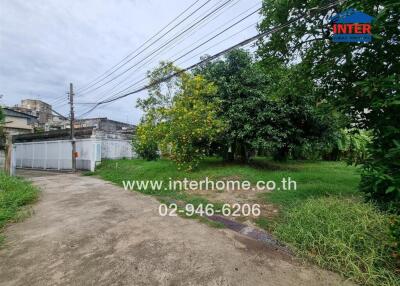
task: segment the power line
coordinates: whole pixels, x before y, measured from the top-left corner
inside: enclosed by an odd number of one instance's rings
[[[52,104],[57,104],[55,103],[62,101],[60,100],[64,100],[66,99],[65,95],[62,95],[58,96],[50,101],[49,103]]]
[[[97,103],[91,108],[87,111],[78,117],[82,117],[90,113],[99,106],[105,104],[110,103],[115,101],[126,97],[130,95],[138,93],[160,83],[168,80],[184,72],[192,69],[205,63],[213,60],[230,51],[244,46],[260,38],[284,28],[297,21],[304,17],[302,16],[294,19],[284,24],[264,32],[256,35],[241,42],[224,50],[206,58],[197,63],[190,66],[168,76],[160,80],[144,86],[133,91],[119,96],[101,101]]]
[[[187,48],[191,48],[193,45],[198,43],[204,39],[212,33],[213,33],[226,26],[230,23],[237,19],[237,18],[241,16],[247,12],[251,10],[260,5],[260,3],[257,3],[244,11],[237,15],[233,18],[226,22],[216,29],[215,29],[211,32],[205,35],[191,44],[173,55],[172,58],[176,57],[178,55],[182,52],[186,50]]]
[[[165,27],[160,30],[154,35],[127,56],[120,61],[119,63],[115,65],[110,69],[101,75],[99,81],[98,78],[93,81],[84,88],[79,89],[78,91],[81,92],[95,85],[101,81],[115,73],[118,70],[127,64],[141,54],[147,49],[157,42],[174,29],[184,22],[194,14],[197,12],[210,2],[212,0],[208,0],[197,8],[182,20],[176,24],[166,32],[159,37],[153,41],[152,40],[169,26],[199,2],[201,0],[197,0],[166,25]],[[118,66],[135,53],[137,54],[119,67]],[[150,44],[144,48],[143,47],[149,42],[152,41]],[[137,53],[141,48],[143,48],[139,53]],[[112,70],[117,67],[118,69]]]
[[[187,52],[181,56],[171,61],[173,62],[173,63],[191,53],[209,42],[227,31],[242,22],[247,19],[251,16],[258,12],[261,8],[258,8],[245,16],[239,20],[229,26],[199,45]],[[111,96],[106,99],[108,99],[125,91],[143,81],[147,79],[146,76],[139,81],[137,81],[122,90]],[[226,26],[228,24],[251,9],[259,5],[254,5],[254,6],[241,13],[232,19],[225,23],[220,27],[214,30],[213,32],[219,30],[219,28]],[[198,41],[194,42],[196,43],[203,39],[204,37]],[[145,62],[141,67],[147,64]],[[90,104],[91,103],[84,103],[86,104]],[[93,103],[91,104],[96,104],[97,103]],[[251,24],[254,25],[256,24]]]
[[[278,26],[256,35],[236,44],[202,60],[194,64],[159,80],[144,86],[128,93],[106,100],[100,101],[93,107],[85,113],[80,115],[80,117],[84,116],[91,112],[99,106],[108,103],[124,98],[130,95],[135,94],[168,80],[182,73],[192,69],[203,64],[213,60],[231,51],[244,46],[270,34],[274,33],[284,28],[289,26],[305,17],[305,15],[302,15],[288,21],[284,24]],[[315,7],[310,9],[309,12],[321,10],[328,9],[343,1],[337,1],[323,7]]]
[[[152,52],[152,53],[156,52],[172,42],[174,40],[194,27],[203,21],[211,15],[215,13],[222,8],[232,1],[233,0],[227,0],[209,13],[203,17],[198,21],[191,25],[172,39],[171,39],[166,43]],[[97,87],[92,89],[91,91],[94,91],[113,81],[127,72],[151,56],[149,55],[137,63],[120,73],[115,76],[109,80]],[[88,92],[89,91],[85,91],[84,93],[80,93],[83,94]]]
[[[204,50],[196,54],[190,58],[187,59],[179,63],[180,64],[186,63],[186,62],[203,54],[205,54],[206,51],[226,41],[248,29],[255,26],[258,23],[256,22],[257,23],[252,23],[252,24],[229,36],[214,44],[208,47]]]
[[[208,10],[206,15],[201,18],[202,19],[197,18],[195,23],[190,26],[177,34],[175,34],[173,38],[169,40],[161,46],[154,50],[148,55],[132,66],[127,69],[108,81],[97,87],[89,91],[94,91],[104,86],[113,81],[141,63],[147,59],[154,54],[158,54],[166,48],[172,43],[183,35],[191,30],[202,22],[210,16],[215,13],[222,8],[232,1],[233,0],[229,0],[220,5],[216,8],[214,7],[218,5],[214,5],[211,9]],[[213,11],[207,13],[211,10]]]
[[[163,46],[160,50],[153,54],[152,54],[151,58],[143,63],[137,68],[132,71],[130,71],[131,75],[129,75],[122,80],[120,81],[109,89],[105,91],[100,95],[100,99],[102,99],[113,91],[119,86],[127,81],[131,76],[133,74],[137,71],[141,69],[142,67],[146,66],[153,61],[154,58],[168,47],[170,45]],[[213,20],[219,16],[220,16],[223,11],[221,11],[211,19],[209,19],[206,23],[202,23],[201,27],[202,27],[207,23]],[[169,47],[170,50],[175,49],[173,48],[177,46],[177,44],[185,40],[187,38],[182,38],[184,39],[180,39],[176,44],[175,42],[173,46]],[[230,5],[227,9],[229,9],[236,5],[240,0],[235,0],[237,1]],[[246,10],[245,12],[246,12],[252,8],[256,6],[252,6],[251,8]],[[243,14],[244,14],[244,12],[235,17],[235,18]],[[235,19],[233,19],[228,22],[230,22]],[[195,21],[199,19],[200,17],[195,20]],[[215,4],[213,8],[216,6]],[[198,26],[197,29],[199,28]],[[137,76],[136,79],[138,78]]]
[[[196,47],[187,52],[176,59],[173,61],[175,62],[181,59],[187,55],[201,47],[222,34],[235,26],[240,23],[247,19],[262,9],[260,8],[258,8],[244,17],[239,20],[223,30],[210,38],[202,43]]]
[[[51,108],[51,111],[56,114],[63,118],[64,119],[69,119],[60,113]]]

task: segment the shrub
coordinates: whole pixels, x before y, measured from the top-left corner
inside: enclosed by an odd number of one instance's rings
[[[384,138],[376,137],[374,138],[375,144],[370,148],[372,155],[365,161],[361,179],[360,188],[366,195],[367,199],[377,203],[381,208],[400,215],[400,141],[393,140],[391,148],[389,143],[385,144],[381,143],[375,143],[378,141],[384,141]]]
[[[155,160],[159,158],[158,146],[155,139],[151,133],[152,127],[147,124],[142,122],[137,128],[136,135],[133,139],[132,143],[133,149],[140,158],[150,161]]]
[[[390,233],[389,216],[379,212],[373,205],[340,198],[322,198],[308,200],[303,204],[288,211],[284,216],[285,222],[277,226],[275,230],[278,237],[287,242],[300,254],[310,259],[325,268],[338,272],[356,282],[366,285],[399,285],[400,277],[394,274],[395,266],[395,260],[392,255],[391,247],[394,242]]]
[[[25,181],[15,177],[11,177],[4,174],[5,173],[0,172],[0,229],[4,227],[6,223],[10,221],[16,217],[21,207],[33,201],[37,198],[38,194],[38,189],[34,187],[29,183]]]
[[[217,118],[218,104],[209,101],[216,91],[216,87],[202,77],[183,72],[169,63],[161,63],[159,67],[152,71],[149,75],[150,83],[154,84],[149,90],[148,98],[138,101],[138,106],[142,108],[145,113],[140,124],[137,128],[137,142],[135,148],[140,156],[147,159],[155,155],[158,147],[162,153],[168,156],[177,163],[178,167],[190,170],[196,168],[209,149],[210,145],[223,129],[223,122]],[[166,77],[170,77],[168,81],[164,82]]]
[[[390,227],[391,233],[393,237],[392,252],[392,256],[395,260],[396,266],[396,272],[400,274],[400,216],[394,214],[391,218],[390,223]]]

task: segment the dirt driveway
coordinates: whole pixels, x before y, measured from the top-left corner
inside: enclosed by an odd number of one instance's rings
[[[289,257],[262,244],[225,229],[215,229],[193,220],[176,217],[159,217],[158,212],[158,203],[155,199],[136,193],[127,191],[97,178],[68,174],[24,173],[43,191],[39,201],[34,206],[34,214],[22,222],[10,226],[6,231],[6,246],[0,250],[0,285],[253,285],[343,285],[343,280],[335,274],[312,267],[301,266]]]

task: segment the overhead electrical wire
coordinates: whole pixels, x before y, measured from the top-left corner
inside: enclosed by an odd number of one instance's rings
[[[124,58],[118,63],[111,68],[100,76],[95,79],[94,81],[100,77],[113,69],[122,63],[126,59],[138,50],[168,27],[172,23],[176,20],[196,4],[201,0],[197,0],[177,16],[169,23],[162,29],[160,30],[154,35],[134,51]],[[68,101],[62,96],[55,100],[53,104],[56,104],[56,106],[64,106],[68,104]],[[109,94],[113,90],[122,83],[126,81],[130,77],[128,74],[128,77],[122,81],[115,85],[109,90],[104,94]],[[209,22],[213,20],[220,15],[224,11],[220,11],[220,12],[207,22]],[[241,0],[237,0],[236,2],[231,4],[229,7],[230,8],[237,4]],[[210,1],[208,1],[194,11],[196,12],[206,4]],[[79,102],[75,104],[94,104],[92,103],[84,103],[86,102],[80,103]],[[209,11],[217,5],[213,5],[207,12]],[[191,13],[190,15],[185,18],[185,20],[190,16],[195,13]],[[181,22],[174,26],[175,27],[184,21],[183,19]],[[148,61],[139,67],[145,66]],[[207,23],[202,23],[201,27],[202,27]],[[164,50],[169,46],[166,46],[162,49]],[[252,8],[248,8],[245,12],[251,9]],[[177,44],[170,48],[173,49]],[[163,51],[159,51],[156,55],[160,53]],[[236,16],[242,15],[244,12]],[[196,18],[197,21],[200,17]],[[155,57],[153,55],[152,59]],[[123,65],[119,67],[120,69]],[[129,88],[131,87],[133,86],[129,86]],[[171,31],[172,29],[168,30]],[[134,70],[137,71],[138,69]]]
[[[86,88],[91,84],[111,71],[118,66],[135,53],[139,51],[142,48],[148,43],[156,37],[169,26],[178,19],[189,10],[199,2],[201,0],[197,0],[184,10],[177,16],[173,19],[166,25],[142,44],[133,51],[131,52],[125,57],[116,64],[94,79],[86,85],[83,87],[79,89],[77,89],[77,93],[78,92]],[[208,3],[210,1],[207,1],[204,5]],[[199,7],[200,9],[204,6],[202,5],[203,6]]]
[[[124,98],[130,95],[138,93],[160,83],[168,80],[182,73],[192,69],[203,64],[218,58],[228,52],[233,50],[247,45],[261,38],[285,28],[298,21],[305,17],[307,15],[302,15],[297,17],[290,20],[283,24],[265,31],[247,39],[236,44],[202,60],[181,70],[150,84],[143,86],[132,91],[116,97],[96,103],[96,105],[86,112],[80,115],[80,118],[91,112],[99,106],[105,104]],[[309,9],[308,13],[318,11],[331,8],[335,6],[340,3],[345,2],[339,0],[322,7],[316,7]]]
[[[51,108],[50,109],[51,111],[59,116],[64,119],[69,119],[60,113]]]
[[[135,64],[113,78],[99,86],[90,91],[94,91],[106,85],[117,78],[121,76],[147,59],[154,54],[158,54],[168,47],[169,45],[186,33],[198,25],[203,21],[223,7],[232,0],[229,0],[220,5],[216,8],[214,7],[218,5],[214,5],[211,9],[207,10],[209,11],[213,9],[211,12],[204,16],[199,20],[198,21],[199,18],[195,19],[198,20],[194,24],[182,31],[177,34],[175,34],[173,38],[169,40],[161,46],[154,50],[148,55]]]
[[[57,96],[52,100],[48,103],[52,104],[56,104],[56,103],[66,99],[66,95],[65,94],[63,95]]]
[[[77,91],[81,93],[94,86],[112,75],[117,71],[126,65],[144,52],[149,48],[155,43],[156,43],[173,30],[187,20],[193,15],[203,8],[207,4],[212,0],[208,0],[205,2],[180,21],[167,31],[153,41],[152,40],[161,32],[178,18],[185,13],[199,1],[197,1],[187,8],[172,21],[147,41],[126,57],[120,62],[117,66],[121,64],[124,60],[129,59],[124,63],[118,67],[114,70],[109,71],[106,75],[102,76],[102,77],[86,87]],[[142,47],[151,41],[152,42],[145,47]],[[135,55],[131,57],[134,53]]]
[[[214,44],[208,47],[200,52],[185,60],[178,63],[177,64],[178,66],[191,60],[201,55],[205,55],[206,51],[230,39],[248,29],[254,27],[257,23],[258,22],[254,23],[253,23],[250,25],[229,36]]]
[[[256,22],[257,23],[252,23],[252,24],[227,37],[213,45],[209,47],[207,47],[207,50],[216,46],[222,43],[227,40],[232,38],[237,35],[250,28],[255,26],[258,23]],[[140,80],[135,82],[129,86],[115,94],[107,98],[106,100],[116,97],[120,94],[129,89],[136,86],[147,79],[147,77],[145,77]],[[199,53],[179,63],[180,64],[182,64],[195,58],[202,54],[205,54],[206,50],[204,50]],[[96,105],[98,103],[94,102],[90,102],[92,103],[87,102],[82,104],[92,105]],[[174,63],[174,62],[175,61],[171,62]]]
[[[232,50],[242,47],[259,39],[268,35],[276,32],[284,28],[289,26],[305,17],[305,14],[297,17],[290,20],[283,24],[265,31],[247,39],[225,49],[196,63],[189,66],[181,70],[163,78],[158,81],[149,84],[141,87],[135,90],[116,97],[98,102],[95,106],[80,116],[81,117],[91,112],[99,106],[101,105],[119,100],[133,94],[140,92],[170,79],[182,73],[192,69],[205,63],[213,60]],[[321,10],[328,9],[337,5],[342,1],[337,1],[323,7],[315,7],[309,10],[309,12]]]
[[[251,16],[258,12],[261,8],[258,8],[240,19],[210,38],[206,41],[197,46],[178,58],[171,60],[173,63],[184,57],[190,53],[196,50],[210,41],[224,33],[242,22],[247,19]],[[236,16],[232,19],[228,21],[221,26],[214,30],[212,33],[219,30],[220,28],[224,27],[228,24],[237,19],[237,18],[256,6],[258,6],[259,5],[254,5],[245,11]],[[119,94],[125,91],[143,81],[147,79],[147,77],[145,77],[141,80],[135,82],[117,93],[118,94]],[[138,69],[139,69],[144,66],[156,56],[156,55],[148,61],[142,64]],[[206,34],[206,36],[193,43],[194,44],[200,41],[207,36]],[[110,90],[106,91],[110,93]],[[83,104],[90,104],[86,102],[86,103]],[[96,104],[97,103],[92,103],[92,104]]]
[[[252,24],[227,37],[213,45],[207,48],[208,49],[212,48],[233,37],[252,27],[258,23],[256,22],[257,23],[252,23]],[[197,54],[179,63],[180,64],[182,64],[195,58],[199,56],[200,55],[205,54],[206,50],[203,50]],[[95,105],[98,103],[90,102],[83,102],[85,103],[80,103],[78,104],[89,105]],[[91,108],[87,111],[86,111],[81,115],[78,117],[80,118],[83,116],[88,114],[92,108]],[[141,80],[134,83],[136,84],[133,85],[136,85],[141,82],[146,80],[147,79],[146,77]],[[109,98],[115,97],[122,93],[125,90],[121,91]],[[112,103],[113,102],[109,102],[102,105],[103,108],[108,105]]]
[[[166,45],[170,43],[178,37],[200,23],[206,19],[211,15],[215,13],[232,1],[233,0],[227,0],[224,2],[216,8],[214,9],[209,13],[203,17],[198,21],[191,25],[175,37],[171,39],[166,43],[162,46],[151,52],[153,53],[164,47]],[[140,63],[147,59],[150,55],[149,55],[132,66],[131,66],[122,72],[113,77],[100,85],[90,90],[94,91],[113,81],[124,74],[125,74]],[[87,94],[88,91],[83,92]],[[81,94],[83,94],[82,91]]]
[[[261,8],[258,8],[244,17],[239,20],[226,28],[220,32],[210,38],[194,48],[182,55],[175,59],[174,62],[175,62],[181,59],[187,55],[201,47],[217,37],[221,35],[232,28],[238,24],[242,22],[261,10]]]
[[[107,95],[114,91],[117,87],[126,82],[131,78],[131,76],[143,67],[148,65],[151,61],[152,62],[155,57],[168,48],[171,50],[175,48],[178,44],[186,39],[187,38],[182,38],[184,39],[180,39],[177,43],[175,43],[171,46],[167,45],[155,53],[151,54],[151,58],[140,65],[140,66],[133,70],[131,70],[129,74],[123,79],[109,89],[105,90],[104,92],[99,95],[99,98],[103,98]],[[200,27],[196,27],[194,28],[198,29],[216,18],[224,11],[220,11],[219,13],[212,18],[207,20],[206,22],[202,23]],[[242,0],[237,0],[237,1],[228,6],[226,9],[230,9],[240,1]],[[248,9],[244,12],[236,16],[235,18],[243,14],[249,10],[252,8]],[[195,21],[200,18],[199,16]],[[256,6],[252,6],[253,9]],[[235,20],[233,19],[228,22]],[[88,103],[83,103],[86,104],[90,104]],[[216,6],[215,4],[214,7]],[[136,79],[138,78],[137,76]]]
[[[233,18],[226,22],[216,29],[215,28],[212,32],[208,33],[194,42],[184,48],[171,56],[171,58],[174,58],[182,52],[183,52],[189,48],[191,48],[193,45],[198,43],[207,37],[211,34],[217,31],[226,26],[247,12],[251,10],[260,5],[261,4],[257,3],[244,11],[237,15]]]

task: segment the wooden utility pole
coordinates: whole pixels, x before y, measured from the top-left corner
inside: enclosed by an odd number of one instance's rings
[[[70,109],[70,136],[72,147],[72,169],[74,173],[76,170],[76,146],[74,130],[74,114],[73,95],[74,97],[73,89],[73,85],[71,82],[70,85],[69,97]]]

